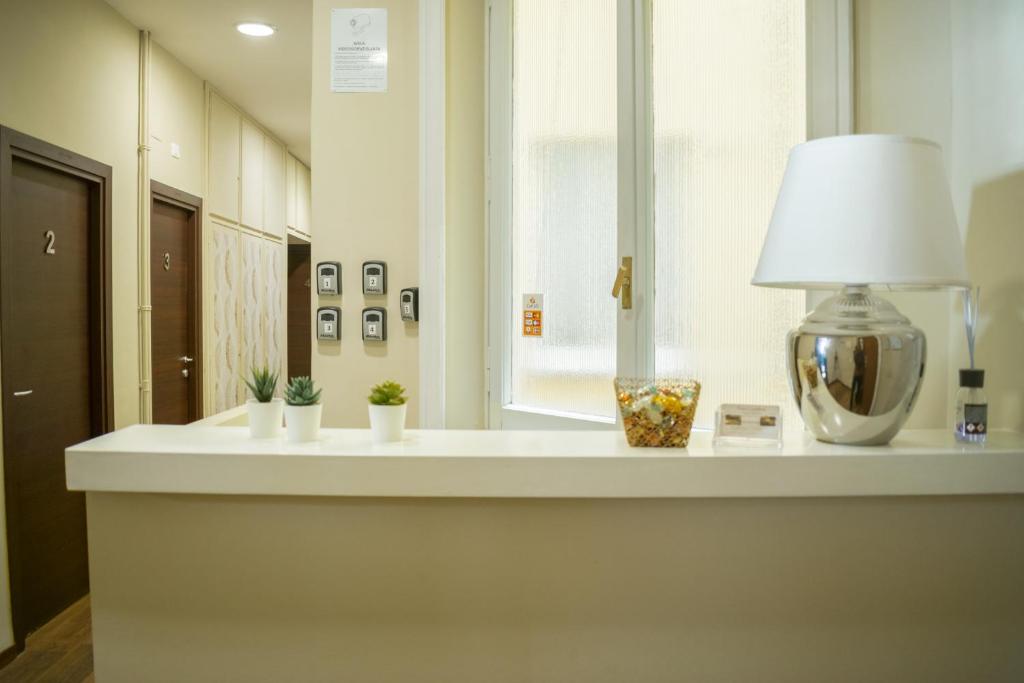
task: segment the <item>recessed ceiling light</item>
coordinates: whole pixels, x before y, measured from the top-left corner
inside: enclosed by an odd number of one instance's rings
[[[248,36],[257,37],[266,37],[274,34],[277,29],[267,24],[255,22],[244,22],[236,25],[236,29],[241,33]]]

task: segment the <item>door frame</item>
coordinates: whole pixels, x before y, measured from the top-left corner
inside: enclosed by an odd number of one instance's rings
[[[193,420],[202,419],[204,415],[203,316],[203,292],[202,229],[203,199],[150,178],[150,231],[152,231],[152,203],[157,201],[181,208],[191,213],[190,228],[192,235],[192,247],[190,255],[193,265],[190,305],[193,310],[193,322],[190,336],[195,352],[193,366],[197,381],[192,383],[192,397],[195,413]],[[152,366],[152,309],[150,318],[149,359]],[[150,249],[152,249],[152,238],[150,238]],[[150,367],[150,378],[154,375]],[[152,271],[148,276],[152,279]]]
[[[100,408],[93,418],[93,428],[100,434],[114,429],[112,329],[112,168],[81,155],[0,125],[0,356],[11,358],[9,335],[2,334],[4,313],[11,308],[11,256],[14,225],[10,214],[12,202],[11,191],[13,160],[20,159],[83,179],[90,184],[92,233],[89,237],[90,249],[90,294],[93,305],[90,311],[92,371],[92,403]],[[13,634],[17,651],[24,650],[27,627],[22,618],[24,606],[18,535],[10,533],[19,519],[14,472],[16,468],[5,433],[3,439],[3,457],[7,547]],[[9,387],[9,364],[0,364],[0,389]],[[10,395],[4,390],[0,403],[5,412],[10,409]]]

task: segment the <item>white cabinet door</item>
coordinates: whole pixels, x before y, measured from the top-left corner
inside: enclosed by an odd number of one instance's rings
[[[310,170],[303,164],[297,161],[296,166],[297,222],[297,229],[307,235],[311,236],[311,193]]]
[[[266,137],[264,143],[264,182],[263,186],[264,202],[264,231],[275,236],[284,237],[286,230],[286,155],[284,147],[270,137]]]
[[[241,224],[256,230],[264,230],[263,201],[264,177],[264,137],[262,131],[250,121],[243,119],[241,126],[241,156],[242,164],[241,187]]]
[[[239,220],[240,137],[241,117],[238,111],[215,94],[211,94],[209,116],[209,157],[208,161],[209,183],[209,194],[208,201],[210,213],[234,222]]]
[[[296,191],[297,175],[296,171],[298,163],[294,156],[287,154],[286,163],[286,223],[289,228],[294,229],[298,229],[297,216],[297,195]]]

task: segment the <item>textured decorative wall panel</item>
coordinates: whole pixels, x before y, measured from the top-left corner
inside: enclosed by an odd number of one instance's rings
[[[238,233],[232,229],[213,224],[212,228],[213,262],[213,358],[212,369],[214,381],[214,412],[220,412],[235,407],[238,403],[240,365],[239,360],[240,349],[237,318],[239,265],[238,252]]]
[[[262,290],[265,315],[264,326],[265,333],[263,337],[267,362],[271,368],[280,372],[282,379],[286,377],[283,366],[286,353],[284,345],[285,331],[284,296],[285,247],[280,243],[268,240],[262,241],[263,263],[262,271],[264,279]],[[283,388],[284,380],[279,385],[279,391]]]
[[[241,358],[243,370],[268,364],[266,350],[264,321],[267,295],[266,291],[268,276],[263,266],[262,249],[262,239],[243,233],[241,237],[242,250],[241,267],[241,328],[240,332],[242,348]],[[244,385],[242,385],[243,394],[239,399],[244,401]]]

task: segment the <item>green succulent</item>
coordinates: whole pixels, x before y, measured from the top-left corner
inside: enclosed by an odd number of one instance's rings
[[[314,390],[314,384],[311,378],[307,376],[300,376],[298,377],[293,377],[289,382],[285,390],[285,400],[288,405],[295,406],[310,406],[318,404],[320,399],[321,389]]]
[[[274,397],[278,380],[278,373],[269,371],[271,370],[265,365],[261,368],[252,367],[251,372],[251,379],[242,378],[251,392],[253,396],[258,402],[265,403],[271,402]]]
[[[385,406],[397,406],[405,404],[408,399],[403,395],[406,389],[395,381],[386,381],[371,388],[371,393],[368,399],[371,404]]]

